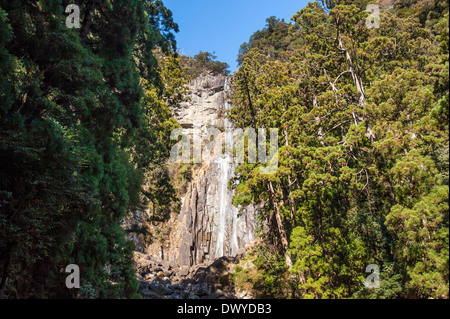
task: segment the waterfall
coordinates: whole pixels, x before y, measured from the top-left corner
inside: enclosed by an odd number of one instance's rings
[[[234,255],[239,248],[238,243],[237,228],[238,210],[232,203],[233,192],[228,190],[228,186],[230,179],[234,174],[235,166],[232,156],[233,136],[232,130],[233,126],[226,116],[224,119],[224,132],[225,151],[218,160],[218,164],[217,166],[220,171],[219,183],[218,188],[219,188],[218,213],[217,219],[218,223],[217,230],[217,237],[215,257],[219,257],[224,256],[224,242],[226,233],[229,233],[229,242],[230,251],[226,252],[229,255]],[[226,100],[224,104],[225,111],[229,111],[232,107]],[[229,89],[228,78],[225,82],[225,91]],[[228,226],[228,232],[225,231]]]
[[[228,204],[228,188],[227,190],[228,182],[229,170],[230,166],[229,159],[227,154],[221,156],[219,160],[218,167],[220,170],[219,187],[218,216],[217,214],[218,226],[217,239],[216,246],[215,257],[220,257],[224,255],[224,244],[225,236],[226,220],[226,216]]]
[[[254,240],[258,224],[257,219],[257,210],[253,205],[237,208],[232,205],[233,191],[228,189],[229,181],[233,178],[237,165],[231,152],[234,138],[233,134],[234,126],[228,119],[219,115],[221,110],[225,112],[231,109],[231,105],[225,101],[226,90],[229,90],[229,83],[224,75],[203,74],[189,83],[189,100],[173,108],[174,115],[192,142],[196,138],[200,138],[203,156],[204,147],[211,141],[204,137],[208,135],[208,128],[216,128],[214,137],[220,145],[219,139],[225,140],[225,153],[221,152],[222,148],[218,148],[214,159],[210,157],[192,168],[192,178],[186,186],[186,191],[182,196],[180,213],[171,215],[169,222],[170,232],[164,240],[155,239],[146,249],[149,255],[159,256],[182,265],[192,266],[198,264],[207,264],[222,256],[235,256],[238,251]],[[155,226],[155,233],[161,233],[169,225],[164,224]],[[194,137],[196,128],[200,128],[200,132]],[[164,247],[164,256],[161,255],[161,247]],[[225,133],[220,133],[219,127],[224,129]]]

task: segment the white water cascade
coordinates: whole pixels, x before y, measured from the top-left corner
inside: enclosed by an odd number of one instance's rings
[[[223,256],[233,257],[240,251],[244,250],[247,245],[254,241],[258,224],[257,217],[258,211],[253,205],[237,208],[232,204],[233,192],[227,188],[235,173],[236,164],[233,159],[232,151],[234,126],[228,119],[221,115],[231,109],[231,105],[226,102],[226,91],[230,89],[228,81],[224,75],[202,74],[189,83],[189,100],[173,107],[174,116],[183,128],[184,134],[194,142],[195,135],[200,137],[202,149],[202,161],[192,168],[192,175],[182,199],[182,204],[179,214],[172,214],[168,223],[155,229],[154,233],[161,233],[169,229],[168,235],[161,240],[157,238],[146,248],[147,253],[178,264],[190,266],[210,263]],[[214,138],[221,147],[215,149],[210,147],[208,136],[210,127],[214,132]],[[215,158],[210,158],[211,152],[204,161],[203,157],[204,147],[214,151]],[[225,153],[221,152],[224,146],[219,143],[220,138],[225,141]],[[196,128],[200,128],[200,132],[196,133]],[[223,127],[225,133],[220,132]]]
[[[232,124],[228,119],[226,115],[224,118],[224,134],[225,150],[224,152],[217,161],[217,168],[220,169],[218,200],[217,231],[217,237],[216,248],[214,257],[219,257],[224,256],[224,241],[229,239],[230,243],[229,247],[231,251],[228,251],[228,255],[235,255],[239,248],[237,232],[238,222],[238,210],[232,203],[233,192],[228,190],[228,185],[231,178],[233,177],[236,165],[233,160],[232,153],[233,139]],[[224,105],[225,112],[231,110],[231,105],[225,100]],[[225,91],[229,89],[228,79],[225,82]],[[230,239],[225,238],[225,233],[229,234]],[[227,226],[230,231],[226,232]]]

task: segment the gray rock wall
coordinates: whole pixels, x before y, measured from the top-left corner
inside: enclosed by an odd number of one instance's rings
[[[186,194],[182,200],[183,204],[179,215],[173,215],[168,223],[171,230],[167,240],[163,243],[155,241],[146,248],[146,254],[181,265],[189,266],[209,263],[222,256],[234,256],[255,238],[255,231],[257,227],[256,212],[253,207],[247,207],[239,213],[238,209],[231,204],[233,193],[227,189],[229,179],[234,173],[235,164],[221,159],[221,163],[202,163],[195,172]],[[215,127],[221,129],[228,125],[221,114],[224,114],[225,104],[225,92],[226,80],[225,76],[208,74],[198,77],[189,84],[189,93],[190,101],[183,103],[177,108],[172,108],[175,117],[188,134],[192,134],[193,125],[200,125],[203,132],[209,127]]]

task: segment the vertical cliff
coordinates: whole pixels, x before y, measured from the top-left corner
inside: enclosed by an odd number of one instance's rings
[[[154,238],[144,251],[148,254],[168,261],[187,266],[209,263],[222,256],[234,256],[248,244],[254,240],[257,225],[255,208],[249,206],[240,211],[232,205],[233,192],[228,189],[228,184],[234,173],[235,165],[230,155],[220,154],[215,162],[206,162],[196,165],[192,179],[182,200],[182,207],[179,214],[174,214],[166,224],[153,227],[152,231],[157,234],[162,226],[168,229],[163,239]],[[227,143],[233,139],[230,131],[232,124],[225,118],[226,110],[230,108],[225,99],[227,77],[220,75],[204,74],[193,80],[189,86],[189,100],[173,110],[174,116],[188,134],[192,134],[194,125],[200,127],[202,132],[211,127],[219,129],[223,132],[222,137]]]

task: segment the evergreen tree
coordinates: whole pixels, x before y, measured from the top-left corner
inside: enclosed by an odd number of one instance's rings
[[[157,101],[144,101],[143,82],[159,88],[158,94],[162,97],[164,88],[153,51],[159,45],[166,53],[176,46],[172,32],[178,30],[169,10],[159,1],[128,0],[103,2],[92,0],[80,2],[81,29],[68,29],[65,25],[66,16],[64,10],[70,1],[0,1],[0,47],[2,78],[0,85],[1,106],[0,129],[0,296],[7,298],[98,297],[102,298],[137,297],[138,286],[135,277],[132,255],[133,247],[121,225],[123,217],[141,207],[143,172],[133,148],[134,140],[149,130],[160,131],[170,120],[166,110],[165,118],[143,131],[147,112]],[[82,288],[78,293],[65,288],[65,266],[76,263],[81,268]],[[139,151],[156,153],[160,143]]]
[[[289,36],[271,42],[287,40],[295,45],[278,54],[279,59],[272,59],[264,47],[246,45],[240,56],[242,63],[232,82],[230,96],[232,107],[229,117],[239,128],[279,128],[279,169],[274,175],[260,175],[259,164],[241,164],[237,170],[239,180],[234,201],[235,205],[260,204],[270,231],[263,234],[272,256],[257,260],[267,282],[273,279],[273,266],[283,270],[286,280],[266,289],[265,294],[289,297],[315,298],[378,297],[419,297],[448,298],[448,177],[448,169],[444,163],[448,162],[448,54],[442,50],[448,46],[448,23],[444,22],[449,3],[437,1],[432,8],[441,8],[439,16],[419,4],[382,13],[379,29],[368,29],[365,24],[367,1],[312,1],[294,16]],[[364,288],[365,270],[369,264],[377,264],[382,272],[382,290],[375,292]],[[268,21],[267,34],[277,25],[273,19]],[[264,286],[256,281],[255,286],[264,293]],[[256,32],[251,43],[262,36]],[[407,12],[421,12],[416,15]]]

